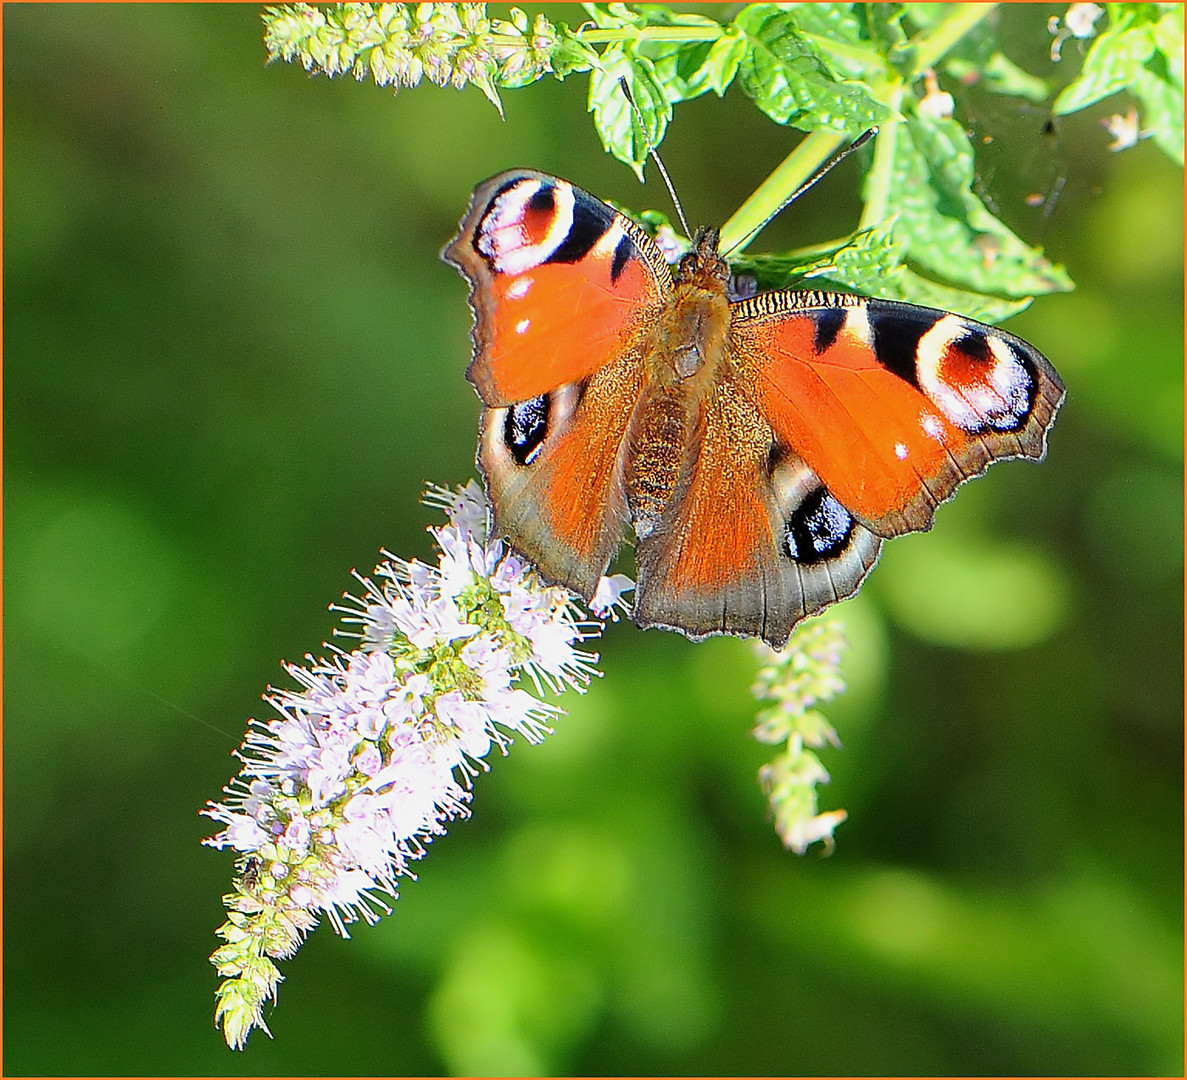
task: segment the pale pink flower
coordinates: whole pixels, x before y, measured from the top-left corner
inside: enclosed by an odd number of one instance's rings
[[[602,628],[584,619],[565,590],[542,583],[530,566],[488,535],[489,514],[481,490],[473,483],[456,491],[434,488],[425,500],[445,510],[449,524],[429,530],[440,550],[436,566],[386,555],[371,577],[356,576],[363,593],[334,607],[342,617],[338,637],[353,639],[353,648],[284,667],[296,686],[270,690],[266,699],[278,715],[267,723],[252,721],[240,756],[244,766],[222,801],[204,812],[224,827],[206,843],[240,852],[238,893],[228,898],[232,917],[219,932],[226,942],[212,957],[223,976],[216,1015],[234,1046],[263,1021],[262,1005],[281,978],[269,958],[289,956],[323,914],[341,934],[356,919],[373,922],[389,909],[378,893],[395,899],[398,881],[451,821],[469,815],[470,780],[495,744],[505,754],[515,734],[537,743],[560,710],[515,683],[526,677],[537,690],[585,689],[597,658],[577,646]],[[617,577],[598,592],[609,610],[631,583]]]

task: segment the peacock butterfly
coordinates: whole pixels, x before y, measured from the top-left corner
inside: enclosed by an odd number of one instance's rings
[[[655,241],[634,221],[564,180],[530,170],[514,170],[481,183],[443,256],[470,282],[474,352],[467,374],[484,404],[477,457],[494,509],[494,529],[548,578],[591,600],[630,523],[634,529],[638,577],[633,616],[638,625],[674,628],[695,639],[718,633],[757,636],[780,648],[798,621],[853,593],[878,559],[883,539],[931,527],[936,506],[999,458],[1044,456],[1046,434],[1065,395],[1061,379],[1043,355],[1016,336],[952,313],[895,301],[816,291],[775,291],[731,301],[728,264],[718,252],[718,230],[701,229],[673,275]]]

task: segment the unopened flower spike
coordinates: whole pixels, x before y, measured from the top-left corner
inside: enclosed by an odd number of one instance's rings
[[[221,977],[214,1019],[231,1047],[242,1048],[253,1027],[267,1031],[262,1010],[283,978],[273,961],[291,957],[324,915],[344,937],[353,921],[377,922],[398,894],[398,883],[452,820],[468,816],[472,782],[493,746],[505,754],[515,734],[539,743],[561,709],[538,695],[587,688],[598,657],[579,646],[602,631],[602,622],[588,620],[564,589],[544,584],[529,566],[489,534],[489,513],[481,490],[473,482],[459,489],[431,488],[424,501],[445,511],[447,524],[429,530],[440,552],[435,565],[386,556],[370,577],[355,574],[361,589],[332,608],[342,616],[336,636],[348,646],[327,645],[328,655],[284,666],[293,684],[264,695],[276,717],[252,722],[240,752],[241,773],[204,812],[224,827],[205,843],[239,853],[234,890],[223,898],[229,917],[218,933],[225,943],[211,957]],[[631,581],[617,575],[601,582],[593,608],[603,616],[619,605]]]
[[[814,751],[827,743],[840,746],[836,732],[814,705],[831,699],[845,689],[840,674],[840,657],[846,645],[840,622],[831,618],[813,618],[799,624],[779,653],[764,645],[756,645],[756,651],[765,661],[751,689],[756,699],[773,703],[758,714],[754,736],[766,745],[786,744],[782,753],[760,769],[759,780],[768,796],[777,833],[788,849],[802,856],[815,841],[823,841],[828,849],[833,845],[833,830],[848,817],[843,810],[819,812],[816,788],[830,779]]]
[[[496,88],[524,86],[551,70],[551,56],[559,40],[559,30],[541,14],[530,24],[524,12],[513,8],[510,20],[487,19],[485,3],[370,4],[346,3],[319,8],[303,3],[266,7],[262,17],[265,27],[264,41],[270,58],[301,63],[306,69],[333,77],[348,74],[361,81],[369,77],[379,86],[415,87],[423,77],[440,86],[464,87],[468,82],[477,85],[494,105],[502,111]]]

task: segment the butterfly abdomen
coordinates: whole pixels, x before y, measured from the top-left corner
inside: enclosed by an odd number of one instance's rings
[[[628,456],[627,497],[637,536],[641,539],[650,533],[674,494],[679,482],[687,447],[693,437],[698,416],[679,387],[674,392],[653,388],[639,402],[630,430],[630,451]]]
[[[726,351],[730,316],[726,293],[724,264],[706,241],[685,257],[685,263],[694,275],[687,281],[684,265],[672,299],[642,342],[644,387],[630,424],[627,482],[627,497],[638,538],[647,536],[676,494],[703,427],[705,404],[718,382],[722,367],[728,363]],[[721,273],[714,273],[714,264],[721,263]]]

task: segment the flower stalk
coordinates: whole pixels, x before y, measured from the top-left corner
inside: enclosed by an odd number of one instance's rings
[[[543,696],[587,689],[598,658],[580,646],[599,633],[604,623],[587,619],[564,589],[549,585],[501,541],[490,539],[489,506],[475,482],[459,489],[431,488],[424,501],[445,511],[447,524],[429,530],[440,553],[435,566],[387,554],[370,577],[355,575],[360,588],[330,608],[341,616],[327,655],[284,666],[292,685],[268,690],[264,698],[276,715],[268,721],[252,720],[239,757],[241,772],[203,812],[223,827],[204,843],[238,853],[233,890],[222,899],[229,915],[217,932],[223,943],[210,958],[222,979],[216,993],[215,1020],[230,1047],[240,1050],[256,1027],[268,1032],[263,1012],[283,978],[275,961],[290,958],[324,916],[343,937],[353,921],[375,922],[390,911],[401,881],[452,821],[469,815],[473,783],[493,746],[506,755],[515,735],[539,743],[562,710]],[[817,813],[815,787],[829,779],[812,750],[837,736],[812,706],[842,689],[837,669],[842,640],[837,622],[814,620],[798,627],[782,654],[769,651],[754,694],[774,703],[759,715],[756,736],[766,743],[787,742],[787,750],[759,773],[784,844],[801,855],[816,839],[829,842],[844,812]],[[603,578],[590,606],[598,620],[616,617],[631,579],[617,575]]]
[[[809,619],[796,627],[783,650],[777,652],[762,644],[755,649],[766,660],[751,689],[757,700],[773,702],[758,714],[754,737],[768,745],[785,744],[785,750],[759,770],[759,781],[767,794],[777,833],[788,849],[802,856],[814,842],[823,841],[829,850],[833,845],[833,831],[847,816],[844,810],[819,812],[816,788],[831,779],[814,751],[828,744],[840,747],[836,731],[814,706],[845,690],[840,674],[840,661],[845,642],[840,622],[832,618]]]

